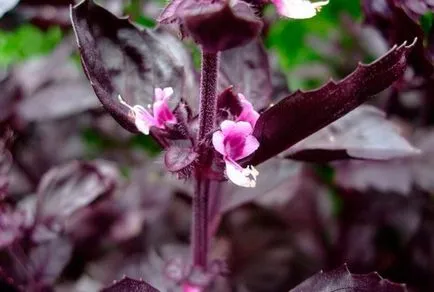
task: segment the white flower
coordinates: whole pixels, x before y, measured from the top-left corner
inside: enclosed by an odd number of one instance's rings
[[[321,8],[323,6],[328,4],[329,0],[324,1],[312,2],[305,0],[272,0],[272,1],[276,7],[279,14],[286,17],[296,19],[305,19],[314,17]]]

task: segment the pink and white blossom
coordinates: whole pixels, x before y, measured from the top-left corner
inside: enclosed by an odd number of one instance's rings
[[[244,187],[256,187],[256,178],[259,173],[252,165],[244,168],[235,161],[237,161],[246,157],[253,153],[259,146],[258,140],[252,135],[253,131],[252,125],[246,121],[236,121],[224,120],[220,126],[220,130],[215,132],[212,137],[212,143],[216,151],[223,155],[223,158],[225,162],[225,171],[228,178],[231,181],[235,184]]]
[[[124,101],[120,95],[118,97],[120,102],[131,110],[134,116],[135,120],[135,124],[138,130],[144,134],[148,135],[151,127],[156,127],[161,129],[165,129],[166,123],[176,123],[176,118],[170,109],[168,105],[168,100],[173,94],[173,90],[170,86],[163,89],[159,88],[155,88],[154,95],[154,101],[152,106],[148,104],[148,109],[152,110],[152,114],[146,109],[142,105],[137,105],[131,106]]]
[[[201,287],[191,284],[187,282],[188,283],[184,283],[182,287],[182,292],[202,292],[204,290],[203,287]]]
[[[328,4],[329,2],[328,0],[324,1],[311,2],[308,0],[272,0],[272,1],[276,7],[279,14],[286,17],[296,19],[305,19],[314,17],[321,8],[323,6]]]
[[[254,108],[253,106],[246,98],[243,94],[239,93],[238,96],[239,100],[241,104],[242,110],[240,114],[236,119],[236,121],[244,121],[249,122],[253,129],[260,115],[259,114]]]

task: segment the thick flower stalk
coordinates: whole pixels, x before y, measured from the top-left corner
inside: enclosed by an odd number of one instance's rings
[[[329,3],[329,1],[310,2],[309,0],[272,0],[272,1],[276,7],[278,13],[285,17],[296,19],[305,19],[314,17],[321,8]]]

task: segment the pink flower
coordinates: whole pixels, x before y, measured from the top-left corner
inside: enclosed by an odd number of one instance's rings
[[[259,113],[255,111],[252,104],[248,101],[244,95],[240,93],[238,96],[239,99],[241,104],[242,110],[240,114],[236,119],[236,121],[244,121],[249,122],[253,129],[259,117]]]
[[[182,286],[182,292],[202,292],[203,290],[203,288],[198,286],[193,285],[189,283],[184,283]]]
[[[245,187],[256,187],[256,178],[259,173],[253,166],[242,168],[236,161],[246,157],[253,153],[259,147],[259,143],[256,138],[252,135],[253,131],[253,127],[249,122],[243,121],[233,122],[235,121],[225,120],[220,125],[221,130],[215,132],[212,137],[212,143],[216,151],[222,154],[225,162],[226,174],[229,180],[231,180],[234,184]]]
[[[152,114],[146,109],[142,106],[138,105],[135,105],[132,107],[124,101],[120,95],[118,97],[120,102],[124,105],[128,107],[133,113],[135,120],[135,124],[138,130],[144,134],[148,135],[151,127],[157,127],[161,129],[165,128],[166,123],[176,123],[176,118],[170,109],[168,105],[168,100],[173,94],[173,89],[170,87],[168,87],[163,89],[159,88],[155,88],[155,93],[154,102],[152,106]],[[151,109],[151,105],[148,105],[148,108]]]
[[[328,0],[324,1],[320,1],[311,3],[309,0],[272,0],[272,1],[276,7],[279,14],[286,17],[296,19],[305,19],[314,17],[321,8],[323,6],[328,4],[329,2]]]

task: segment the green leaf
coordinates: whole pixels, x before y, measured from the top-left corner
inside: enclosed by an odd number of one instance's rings
[[[97,131],[93,129],[89,128],[88,129],[84,129],[81,136],[83,141],[86,146],[87,151],[92,154],[96,154],[104,150],[111,149],[115,148],[117,145],[116,141],[113,141],[113,140],[103,136]]]
[[[62,38],[62,30],[58,27],[53,27],[44,32],[34,26],[29,24],[25,24],[12,31],[8,31],[0,30],[0,67],[6,67],[14,63],[28,59],[28,58],[46,54],[53,50],[55,46],[59,43]]]
[[[314,166],[315,172],[320,178],[324,183],[332,185],[334,180],[335,172],[334,168],[329,165],[325,164],[320,164],[322,165],[316,165]]]
[[[136,22],[140,25],[144,27],[151,28],[155,27],[156,25],[156,21],[151,18],[147,17],[143,15],[141,15],[134,21]]]
[[[144,27],[151,28],[155,27],[156,23],[153,19],[144,15],[142,9],[143,5],[143,1],[141,0],[130,0],[130,1],[124,8],[124,10],[125,14],[129,15],[132,20],[136,23]]]
[[[141,135],[141,134],[133,137],[130,141],[130,146],[138,148],[144,150],[149,153],[152,157],[157,155],[161,152],[161,148],[159,146],[154,140],[152,137],[145,135]]]
[[[329,188],[329,193],[328,191],[329,198],[331,202],[332,206],[331,205],[333,217],[337,218],[341,215],[343,210],[344,210],[344,202],[339,193],[335,188]]]
[[[420,22],[425,35],[428,35],[432,29],[433,28],[434,18],[434,13],[432,12],[427,12],[427,13],[421,16],[420,18]]]
[[[87,150],[91,156],[96,155],[101,152],[106,150],[121,149],[138,148],[146,151],[149,155],[153,156],[159,154],[161,150],[158,144],[154,141],[152,137],[140,134],[132,137],[128,142],[121,142],[114,139],[106,136],[92,128],[88,128],[83,130],[81,134],[82,140],[86,146]]]

